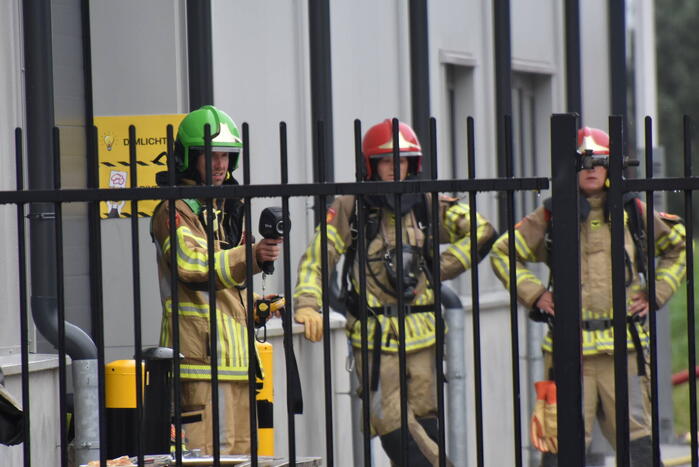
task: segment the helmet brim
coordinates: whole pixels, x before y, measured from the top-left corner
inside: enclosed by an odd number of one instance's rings
[[[384,153],[373,154],[368,157],[371,159],[381,159],[385,157],[390,157],[394,156],[392,151],[389,151]],[[423,153],[419,152],[409,152],[405,151],[407,152],[399,152],[399,157],[421,157]]]
[[[220,152],[237,153],[241,153],[241,148],[234,146],[224,146],[213,144],[210,147],[212,152]],[[189,153],[196,152],[204,152],[206,147],[201,146],[189,146]]]

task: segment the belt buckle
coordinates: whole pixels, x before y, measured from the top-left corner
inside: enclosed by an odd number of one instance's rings
[[[385,312],[383,313],[388,317],[398,317],[398,306],[396,305],[386,305],[384,308]]]
[[[586,326],[588,331],[602,331],[608,329],[610,326],[610,320],[604,319],[591,319],[589,320],[585,320]]]

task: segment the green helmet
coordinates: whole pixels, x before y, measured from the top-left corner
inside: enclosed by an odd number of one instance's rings
[[[191,112],[181,121],[177,132],[175,152],[176,170],[180,173],[184,173],[193,169],[191,155],[195,156],[205,150],[205,125],[210,124],[211,147],[213,151],[219,151],[233,153],[229,171],[234,171],[238,167],[239,154],[242,149],[242,140],[237,126],[228,114],[211,105],[206,105]]]

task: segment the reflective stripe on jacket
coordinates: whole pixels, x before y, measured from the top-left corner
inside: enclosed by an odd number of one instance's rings
[[[440,270],[443,281],[453,278],[471,266],[470,247],[470,222],[468,206],[445,199],[440,199],[440,243],[451,243],[440,256]],[[386,208],[376,209],[374,214],[381,218],[377,235],[370,242],[367,248],[367,306],[374,307],[396,304],[397,298],[383,289],[396,293],[390,283],[383,259],[387,250],[395,247],[395,214]],[[313,239],[300,260],[297,283],[294,294],[295,308],[308,307],[318,310],[322,307],[320,238],[320,231],[318,227]],[[352,227],[350,222],[355,209],[355,196],[347,195],[335,199],[326,215],[327,227],[329,272],[333,270],[352,242]],[[414,351],[435,344],[435,317],[433,312],[419,312],[406,315],[406,351]],[[377,319],[381,326],[381,349],[386,352],[398,352],[398,318],[379,315],[368,319],[368,348],[373,349],[373,336]],[[426,234],[419,228],[413,210],[402,217],[403,243],[422,249]],[[434,293],[424,272],[420,270],[414,299],[405,305],[429,305],[434,303]],[[477,235],[479,247],[487,242],[494,236],[494,230],[486,219],[477,214]],[[348,315],[347,332],[353,346],[357,348],[361,347],[360,321]],[[359,261],[357,256],[352,267],[351,278],[354,287],[358,292]]]
[[[610,225],[605,218],[606,193],[588,198],[591,209],[587,219],[581,222],[580,238],[581,246],[582,320],[612,319],[611,234]],[[526,267],[527,262],[548,262],[548,252],[544,242],[551,216],[542,206],[521,220],[515,227],[516,287],[519,302],[531,309],[546,288],[533,272]],[[655,252],[659,259],[656,268],[656,296],[659,307],[666,303],[679,286],[685,276],[685,230],[681,223],[666,223],[661,214],[654,213]],[[601,330],[582,330],[583,355],[613,352],[613,328]],[[509,280],[508,233],[497,239],[490,256],[492,265],[497,276],[509,291]],[[629,303],[633,294],[644,291],[639,277],[633,240],[629,229],[627,215],[625,211],[625,250],[631,265],[631,273],[626,272],[628,285],[626,293]],[[646,346],[648,342],[647,330],[640,323],[636,323],[642,345]],[[551,333],[545,337],[542,347],[548,351],[552,350]],[[627,327],[627,348],[634,349],[632,338]],[[645,223],[645,203],[641,203],[643,223]],[[566,310],[555,310],[560,314]]]
[[[208,255],[206,231],[199,218],[184,201],[178,200],[176,204],[176,231],[178,286],[178,303],[180,352],[185,356],[181,364],[181,379],[211,380],[210,322],[208,284]],[[246,321],[247,292],[244,288],[246,274],[245,245],[229,246],[221,221],[217,219],[216,224],[214,254],[216,298],[218,376],[220,380],[247,380],[249,361]],[[172,347],[172,291],[170,261],[172,242],[170,235],[168,202],[163,202],[155,210],[150,227],[156,245],[163,314],[160,341],[161,345]],[[261,271],[255,260],[253,267],[255,273]]]

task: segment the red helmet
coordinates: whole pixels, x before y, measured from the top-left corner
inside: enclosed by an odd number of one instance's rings
[[[593,154],[598,155],[609,155],[609,135],[602,130],[588,127],[584,127],[578,130],[578,137],[577,141],[578,147],[577,151],[581,154],[589,151]]]
[[[372,159],[379,159],[383,157],[392,155],[393,151],[392,119],[385,119],[384,121],[373,126],[365,133],[362,144],[362,150],[366,169],[365,179],[372,179]],[[421,162],[422,156],[421,147],[416,134],[410,126],[402,122],[399,122],[399,132],[398,136],[400,157],[409,157],[409,174],[416,175],[421,172]]]

